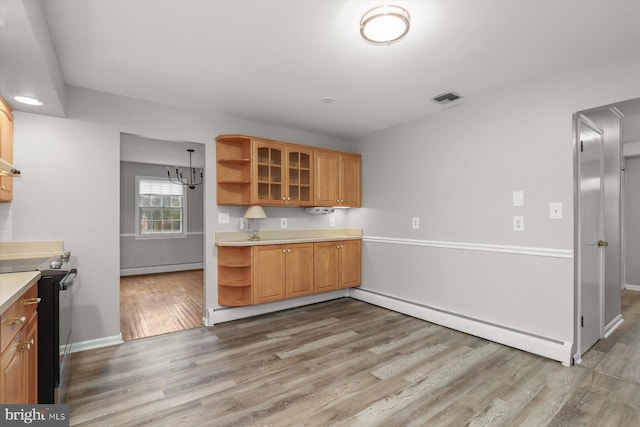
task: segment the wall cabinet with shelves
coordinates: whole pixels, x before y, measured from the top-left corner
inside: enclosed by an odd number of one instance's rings
[[[221,135],[216,138],[217,144],[217,204],[222,205],[250,205],[254,204],[278,206],[310,206],[317,205],[319,199],[324,202],[318,206],[335,206],[360,207],[360,155],[329,150],[241,135]],[[318,165],[317,157],[318,153],[322,156],[320,165],[324,168],[319,175],[316,169]],[[330,158],[330,165],[325,162],[328,154]]]

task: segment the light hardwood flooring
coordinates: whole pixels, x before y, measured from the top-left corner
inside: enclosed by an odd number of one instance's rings
[[[606,341],[600,343],[584,357],[585,365],[570,368],[543,358],[348,298],[222,324],[129,342],[122,345],[74,354],[71,386],[68,396],[72,425],[151,426],[533,426],[640,426],[640,293],[627,292],[623,297],[625,323]]]
[[[203,269],[177,272],[129,276],[122,276],[120,282],[120,311],[121,329],[123,340],[127,341],[195,328],[199,327],[202,323],[204,300],[204,284]]]

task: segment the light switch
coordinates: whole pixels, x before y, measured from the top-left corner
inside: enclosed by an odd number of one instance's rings
[[[219,212],[218,217],[218,223],[221,224],[226,224],[230,222],[230,220],[229,213],[225,213]]]
[[[524,231],[524,217],[522,216],[513,216],[513,231]]]
[[[335,218],[334,216],[330,216],[329,219],[329,227],[335,227]]]
[[[524,206],[524,192],[520,190],[521,191],[513,191],[513,206]]]
[[[549,205],[550,209],[550,219],[562,219],[563,217],[563,212],[562,203],[558,202],[554,203],[550,203]]]
[[[415,229],[419,229],[419,217],[412,217],[412,228]]]

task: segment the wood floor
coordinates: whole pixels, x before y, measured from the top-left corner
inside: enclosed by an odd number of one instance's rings
[[[585,365],[568,368],[546,359],[347,298],[203,328],[128,342],[122,345],[74,354],[72,379],[68,400],[71,410],[71,425],[150,426],[528,426],[640,426],[640,292],[623,294],[625,323],[606,341],[600,343],[584,357]]]
[[[199,327],[202,323],[204,300],[204,283],[203,270],[191,270],[178,272],[129,276],[122,276],[120,282],[120,310],[121,329],[123,340],[127,341],[195,328]]]

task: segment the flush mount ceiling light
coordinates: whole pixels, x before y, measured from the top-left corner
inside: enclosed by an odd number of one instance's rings
[[[35,98],[26,96],[15,96],[14,99],[15,100],[21,103],[34,106],[42,106],[43,102]]]
[[[410,27],[410,16],[407,10],[399,6],[387,5],[383,5],[372,9],[365,13],[361,19],[360,26],[360,32],[363,38],[372,44],[381,45],[389,45],[398,41],[404,37],[408,32]]]

